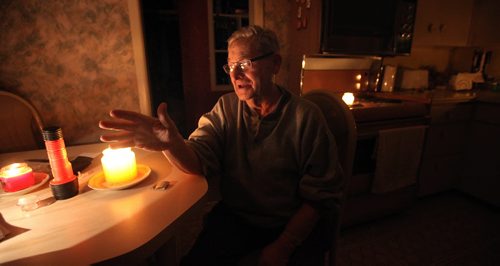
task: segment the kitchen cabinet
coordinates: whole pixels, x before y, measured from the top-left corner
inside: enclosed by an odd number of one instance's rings
[[[465,146],[469,122],[472,116],[473,109],[473,105],[467,101],[463,103],[436,103],[431,105],[430,113],[431,121],[427,134],[419,177],[419,182],[418,195],[423,196],[432,194],[450,189],[457,183],[459,174],[461,173],[463,165],[462,160],[464,156]]]
[[[499,191],[500,185],[500,109],[500,103],[495,103],[477,102],[476,110],[471,127],[471,132],[467,147],[467,154],[464,162],[465,168],[459,183],[457,187],[462,191],[497,206],[500,206],[500,195]]]
[[[416,21],[413,45],[418,46],[468,46],[469,34],[473,12],[474,0],[463,0],[459,1],[453,0],[419,0],[417,7]]]
[[[498,32],[498,25],[500,25],[500,1],[496,0],[481,0],[475,2],[469,40],[472,46],[488,47],[500,45],[500,35]]]

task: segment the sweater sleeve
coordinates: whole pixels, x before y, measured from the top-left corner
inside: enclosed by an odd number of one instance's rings
[[[208,177],[214,175],[219,172],[223,150],[223,137],[225,125],[225,120],[223,102],[221,98],[211,111],[203,115],[199,120],[197,129],[191,134],[186,142],[195,152],[200,160],[202,167],[203,174]]]

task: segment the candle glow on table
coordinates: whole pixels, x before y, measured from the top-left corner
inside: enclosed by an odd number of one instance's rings
[[[342,99],[346,104],[350,106],[351,105],[355,102],[354,101],[355,97],[354,97],[353,93],[347,92],[345,92],[342,97]]]
[[[0,180],[2,183],[3,190],[7,192],[13,192],[21,190],[29,187],[35,184],[35,178],[32,169],[25,163],[14,163],[4,167],[0,169]]]
[[[115,149],[108,148],[103,151],[103,156],[101,159],[102,166],[106,182],[114,184],[128,182],[134,180],[137,175],[137,169],[135,155],[133,151],[129,148]]]

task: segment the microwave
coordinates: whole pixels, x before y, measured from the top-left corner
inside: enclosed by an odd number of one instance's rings
[[[321,52],[325,54],[363,55],[384,56],[409,55],[411,51],[411,46],[413,38],[417,0],[379,0],[367,1],[323,0],[322,17],[321,44]]]

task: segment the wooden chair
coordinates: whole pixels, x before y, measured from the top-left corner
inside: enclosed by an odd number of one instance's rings
[[[26,100],[12,93],[4,91],[0,91],[0,123],[2,127],[0,130],[0,153],[21,151],[26,150],[38,149],[43,147],[41,131],[43,124],[42,120],[37,110]]]
[[[321,110],[333,135],[334,135],[338,148],[340,163],[343,169],[345,181],[344,189],[346,189],[349,181],[351,177],[357,138],[355,121],[352,113],[347,106],[341,99],[341,95],[325,90],[316,89],[306,93],[302,96],[317,105]],[[330,231],[332,243],[326,255],[325,265],[335,265],[336,261],[337,242],[340,231],[340,227],[342,211],[342,199],[341,204],[338,209],[333,210],[329,215],[328,219],[331,226],[328,231]],[[344,192],[344,198],[346,192]]]

